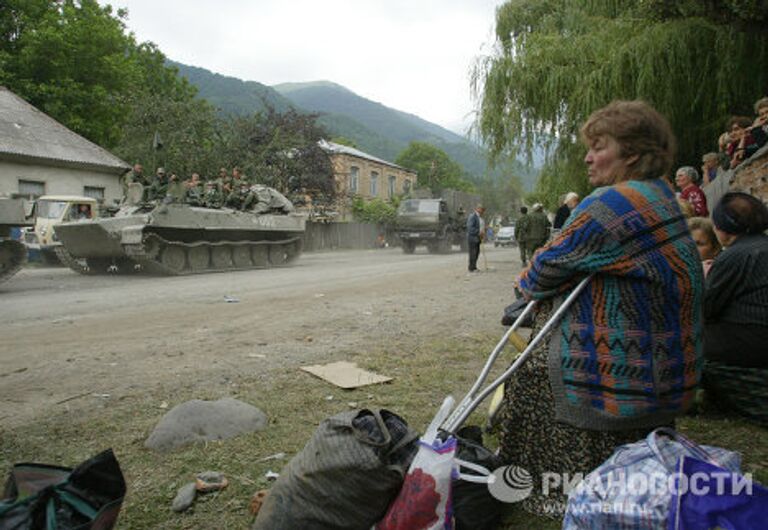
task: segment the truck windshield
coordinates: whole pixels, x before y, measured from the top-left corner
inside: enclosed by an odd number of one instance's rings
[[[37,201],[36,212],[37,217],[52,219],[60,219],[67,207],[68,203],[64,201]]]
[[[439,212],[440,201],[432,200],[421,200],[410,199],[400,203],[399,211],[405,213],[423,213],[434,214]]]

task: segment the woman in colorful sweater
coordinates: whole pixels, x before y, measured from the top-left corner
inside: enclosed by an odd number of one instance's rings
[[[537,514],[561,515],[565,500],[562,490],[540,488],[545,473],[586,474],[608,458],[618,445],[639,440],[655,427],[669,425],[691,404],[702,369],[702,269],[699,256],[667,176],[671,166],[675,143],[668,121],[647,104],[639,101],[617,101],[593,113],[580,132],[589,149],[585,159],[591,185],[598,188],[575,208],[560,235],[539,251],[518,282],[527,297],[541,301],[534,332],[549,318],[549,312],[578,281],[592,273],[596,274],[544,345],[540,346],[507,385],[500,453],[510,463],[527,469],[533,478],[534,491],[523,506]]]

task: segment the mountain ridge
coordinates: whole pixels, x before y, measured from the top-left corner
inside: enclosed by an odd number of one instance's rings
[[[484,151],[468,138],[414,115],[362,97],[342,85],[326,80],[283,83],[272,86],[218,74],[204,68],[168,61],[184,77],[198,89],[198,97],[207,100],[224,114],[235,115],[247,115],[264,109],[267,104],[281,112],[290,108],[319,115],[318,121],[332,137],[344,137],[355,143],[356,147],[377,157],[394,162],[398,155],[413,141],[429,143],[441,149],[464,168],[471,180],[478,181],[485,175],[498,179],[506,178],[499,170],[490,170]],[[515,162],[515,173],[530,188],[531,171],[521,163]]]

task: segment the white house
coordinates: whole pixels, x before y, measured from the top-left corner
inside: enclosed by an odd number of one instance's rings
[[[129,165],[104,149],[70,130],[4,87],[0,87],[0,194],[33,199],[42,195],[85,195],[110,204],[122,194],[119,178],[129,169]]]

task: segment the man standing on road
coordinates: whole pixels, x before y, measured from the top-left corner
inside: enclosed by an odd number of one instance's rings
[[[520,215],[515,224],[515,239],[518,243],[521,261],[523,266],[527,265],[527,241],[529,229],[529,225],[530,217],[527,212],[528,212],[527,207],[523,206],[520,209]]]
[[[537,249],[545,244],[549,236],[549,231],[551,224],[543,210],[543,206],[540,202],[533,205],[533,211],[530,215],[528,230],[528,235],[526,243],[528,256],[531,259]]]
[[[477,262],[480,251],[480,246],[484,233],[484,222],[482,218],[485,209],[482,205],[478,205],[473,212],[467,219],[467,232],[469,255],[469,263],[468,268],[469,272],[477,272]]]

